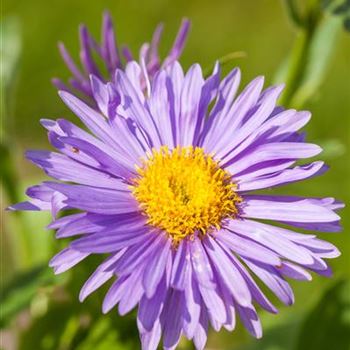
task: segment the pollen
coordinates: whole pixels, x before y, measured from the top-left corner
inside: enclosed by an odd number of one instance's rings
[[[186,237],[203,236],[213,230],[221,228],[224,220],[228,218],[234,218],[238,213],[237,204],[242,200],[235,191],[237,186],[231,181],[231,175],[220,167],[218,162],[211,156],[205,153],[201,147],[178,147],[172,150],[164,146],[158,150],[153,150],[137,169],[138,176],[133,180],[132,193],[137,200],[142,211],[146,215],[148,224],[164,231],[171,237],[175,245]]]

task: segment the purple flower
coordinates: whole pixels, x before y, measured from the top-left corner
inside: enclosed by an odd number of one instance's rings
[[[204,349],[209,325],[218,332],[222,327],[232,331],[238,317],[250,333],[257,338],[262,337],[262,328],[255,308],[256,304],[269,312],[277,313],[277,309],[265,295],[255,280],[260,279],[286,306],[294,303],[294,296],[287,279],[311,280],[310,271],[327,276],[332,273],[324,258],[336,258],[340,254],[335,246],[312,235],[296,232],[300,230],[335,232],[340,230],[339,217],[335,212],[344,206],[332,198],[316,198],[255,194],[251,192],[302,180],[321,174],[325,169],[324,162],[316,161],[303,165],[296,165],[297,161],[318,155],[321,151],[319,146],[304,141],[305,134],[298,131],[310,120],[310,112],[283,109],[275,106],[283,86],[274,86],[263,90],[263,77],[256,78],[238,94],[240,71],[236,68],[220,81],[220,66],[216,65],[213,73],[206,80],[199,65],[195,64],[185,74],[178,62],[173,62],[150,78],[150,74],[133,61],[126,65],[125,71],[117,69],[114,82],[105,84],[94,75],[91,79],[91,89],[100,111],[94,110],[70,93],[61,91],[60,96],[68,107],[77,115],[88,130],[83,130],[65,119],[41,121],[47,130],[50,142],[59,152],[29,151],[27,157],[52,177],[63,182],[46,182],[28,189],[27,193],[31,200],[12,206],[12,210],[49,210],[55,215],[67,209],[77,209],[77,213],[55,219],[48,227],[57,230],[57,238],[75,237],[69,246],[53,258],[50,263],[56,273],[64,272],[92,254],[109,254],[108,258],[100,265],[83,286],[80,295],[81,301],[109,280],[114,280],[101,306],[105,313],[117,305],[122,316],[138,305],[137,321],[143,349],[155,350],[162,338],[164,349],[175,349],[182,334],[193,341],[197,349]],[[140,75],[145,82],[146,90],[142,87]]]
[[[91,35],[85,25],[81,25],[79,29],[80,39],[80,59],[83,71],[77,66],[62,42],[59,43],[59,51],[67,67],[73,76],[69,79],[69,87],[57,78],[52,79],[53,84],[60,90],[69,91],[69,92],[76,91],[82,95],[88,102],[94,105],[92,97],[93,93],[89,78],[91,74],[103,81],[111,81],[114,77],[115,70],[124,68],[125,63],[132,61],[133,57],[129,48],[125,45],[119,50],[116,41],[116,35],[110,14],[106,11],[103,16],[101,44],[97,43]],[[151,79],[161,67],[165,67],[178,59],[182,53],[190,27],[190,23],[187,19],[183,19],[175,41],[166,58],[161,62],[158,51],[159,44],[163,30],[163,25],[159,24],[154,32],[151,43],[144,43],[141,47],[139,55],[141,64],[146,71],[148,75]],[[100,58],[104,64],[104,70],[108,72],[106,77],[101,71],[96,60],[96,56]]]

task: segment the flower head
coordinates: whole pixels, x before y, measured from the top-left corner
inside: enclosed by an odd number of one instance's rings
[[[148,224],[159,228],[167,233],[175,246],[185,238],[198,235],[204,235],[214,229],[219,229],[225,218],[237,216],[237,204],[241,200],[235,192],[235,186],[232,182],[230,174],[221,168],[213,158],[205,154],[203,148],[183,147],[177,147],[172,150],[165,146],[158,151],[154,150],[148,159],[138,169],[138,176],[133,180],[132,192],[146,216]]]
[[[85,125],[87,131],[65,120],[43,120],[42,124],[48,130],[49,140],[59,152],[31,151],[26,156],[59,182],[45,182],[28,190],[31,201],[13,205],[16,210],[51,210],[54,215],[67,209],[76,209],[80,212],[55,219],[48,227],[57,230],[57,238],[75,237],[70,245],[52,259],[50,264],[57,274],[65,271],[92,254],[110,254],[96,270],[81,289],[80,300],[84,299],[108,280],[114,280],[103,302],[103,312],[107,312],[117,305],[122,316],[138,305],[138,325],[143,349],[154,350],[162,339],[164,349],[175,349],[182,334],[193,341],[197,349],[204,349],[209,325],[217,331],[223,328],[234,330],[237,315],[251,334],[259,339],[262,329],[255,307],[259,305],[268,312],[277,313],[276,309],[257,284],[259,278],[283,303],[289,305],[294,302],[293,292],[286,279],[311,280],[310,271],[329,276],[331,271],[324,259],[339,256],[337,248],[313,235],[300,233],[298,229],[331,232],[340,230],[339,217],[335,212],[343,205],[332,198],[316,198],[255,194],[251,192],[302,180],[321,174],[325,169],[324,162],[316,161],[303,165],[296,165],[297,161],[316,156],[321,150],[319,146],[304,142],[304,134],[298,131],[310,120],[310,112],[284,109],[275,105],[283,86],[274,86],[263,90],[263,78],[257,77],[238,95],[240,72],[236,68],[221,80],[219,65],[206,80],[199,65],[193,65],[185,74],[178,62],[173,62],[152,77],[135,62],[129,62],[124,71],[118,69],[113,83],[104,84],[96,77],[91,78],[91,89],[100,111],[93,109],[68,92],[60,92],[61,98]],[[145,80],[146,92],[142,87],[140,76]]]
[[[51,81],[60,90],[71,91],[75,91],[81,94],[89,103],[94,104],[93,93],[89,78],[91,74],[103,81],[109,81],[113,80],[115,70],[124,68],[126,63],[133,60],[133,56],[129,48],[125,45],[119,49],[117,45],[115,31],[110,14],[106,11],[103,16],[102,31],[102,40],[100,45],[92,36],[85,25],[81,25],[79,29],[80,41],[80,58],[83,71],[78,67],[62,42],[59,43],[59,51],[67,67],[73,76],[69,79],[70,88],[59,79],[55,78]],[[154,33],[150,43],[144,43],[141,47],[139,55],[141,64],[151,79],[161,67],[165,67],[179,58],[183,50],[190,27],[190,22],[186,19],[183,20],[174,43],[167,56],[162,62],[158,52],[159,44],[163,30],[163,25],[159,24]],[[99,57],[104,64],[103,70],[100,69],[95,57]],[[102,72],[107,70],[107,75]]]

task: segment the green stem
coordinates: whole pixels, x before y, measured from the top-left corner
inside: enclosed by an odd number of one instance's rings
[[[303,75],[305,63],[310,45],[311,41],[311,36],[309,32],[305,30],[300,30],[295,41],[292,51],[291,59],[289,63],[289,68],[287,77],[286,82],[286,87],[282,96],[280,100],[280,104],[288,107],[291,101],[293,96],[297,89]]]
[[[285,106],[288,107],[294,95],[298,89],[302,81],[304,75],[309,52],[316,28],[319,22],[320,16],[320,12],[318,6],[316,6],[309,11],[303,22],[303,26],[299,28],[290,59],[286,81],[286,87],[284,93],[280,99],[280,103]],[[291,1],[287,1],[287,3],[292,3]]]
[[[14,91],[20,52],[21,42],[18,22],[16,18],[7,17],[2,19],[0,44],[2,53],[0,69],[1,82],[0,83],[0,112],[1,116],[0,131],[0,170],[1,178],[0,183],[7,200],[10,204],[15,204],[21,200],[20,192],[22,188],[18,174],[16,169],[14,155],[16,146],[14,141],[13,128],[12,99],[12,95]],[[14,247],[12,257],[21,268],[27,263],[31,264],[33,256],[30,243],[30,237],[27,231],[28,227],[25,216],[22,212],[17,212],[12,214],[16,235],[7,231],[9,243]]]
[[[296,26],[301,28],[302,27],[304,26],[304,21],[298,10],[294,0],[286,0],[284,1],[286,8],[287,12],[290,18]]]

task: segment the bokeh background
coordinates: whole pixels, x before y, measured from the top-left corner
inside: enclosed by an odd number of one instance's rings
[[[330,171],[321,177],[278,189],[278,193],[313,196],[334,196],[348,204],[350,197],[350,37],[349,27],[350,15],[350,1],[215,0],[155,0],[139,1],[105,0],[95,1],[73,0],[3,0],[2,4],[1,33],[1,207],[1,348],[6,349],[99,350],[140,349],[133,313],[121,319],[115,310],[103,316],[100,308],[106,288],[96,293],[83,304],[78,303],[79,289],[99,261],[99,257],[95,257],[61,276],[55,276],[47,266],[49,259],[68,242],[55,241],[53,232],[44,229],[51,219],[46,213],[9,213],[2,210],[10,203],[24,198],[24,188],[47,178],[25,159],[23,153],[25,149],[49,147],[44,130],[39,124],[39,118],[71,117],[49,80],[54,76],[68,78],[68,73],[58,54],[57,41],[63,40],[74,57],[78,57],[78,25],[83,21],[95,36],[99,38],[103,10],[108,9],[114,18],[119,43],[128,43],[135,55],[143,42],[149,40],[156,25],[160,22],[166,24],[160,51],[165,55],[174,38],[182,17],[187,16],[192,22],[192,29],[181,61],[186,68],[193,62],[199,62],[205,69],[210,69],[217,58],[224,57],[226,71],[237,65],[242,69],[244,84],[257,75],[265,75],[267,84],[282,81],[287,81],[287,94],[281,98],[285,105],[311,110],[314,116],[306,129],[309,141],[320,144],[325,150],[320,157],[330,165]],[[239,324],[235,332],[210,332],[207,349],[226,350],[243,349],[247,350],[350,349],[350,210],[346,207],[342,212],[344,232],[319,235],[338,246],[342,253],[341,257],[330,263],[334,270],[334,277],[330,279],[314,275],[311,283],[304,282],[292,283],[297,301],[293,307],[285,307],[279,304],[279,315],[270,315],[260,310],[264,331],[263,340],[253,340]],[[192,349],[191,344],[183,340],[178,349]],[[299,14],[308,20],[298,26]],[[225,55],[236,52],[229,60]]]

